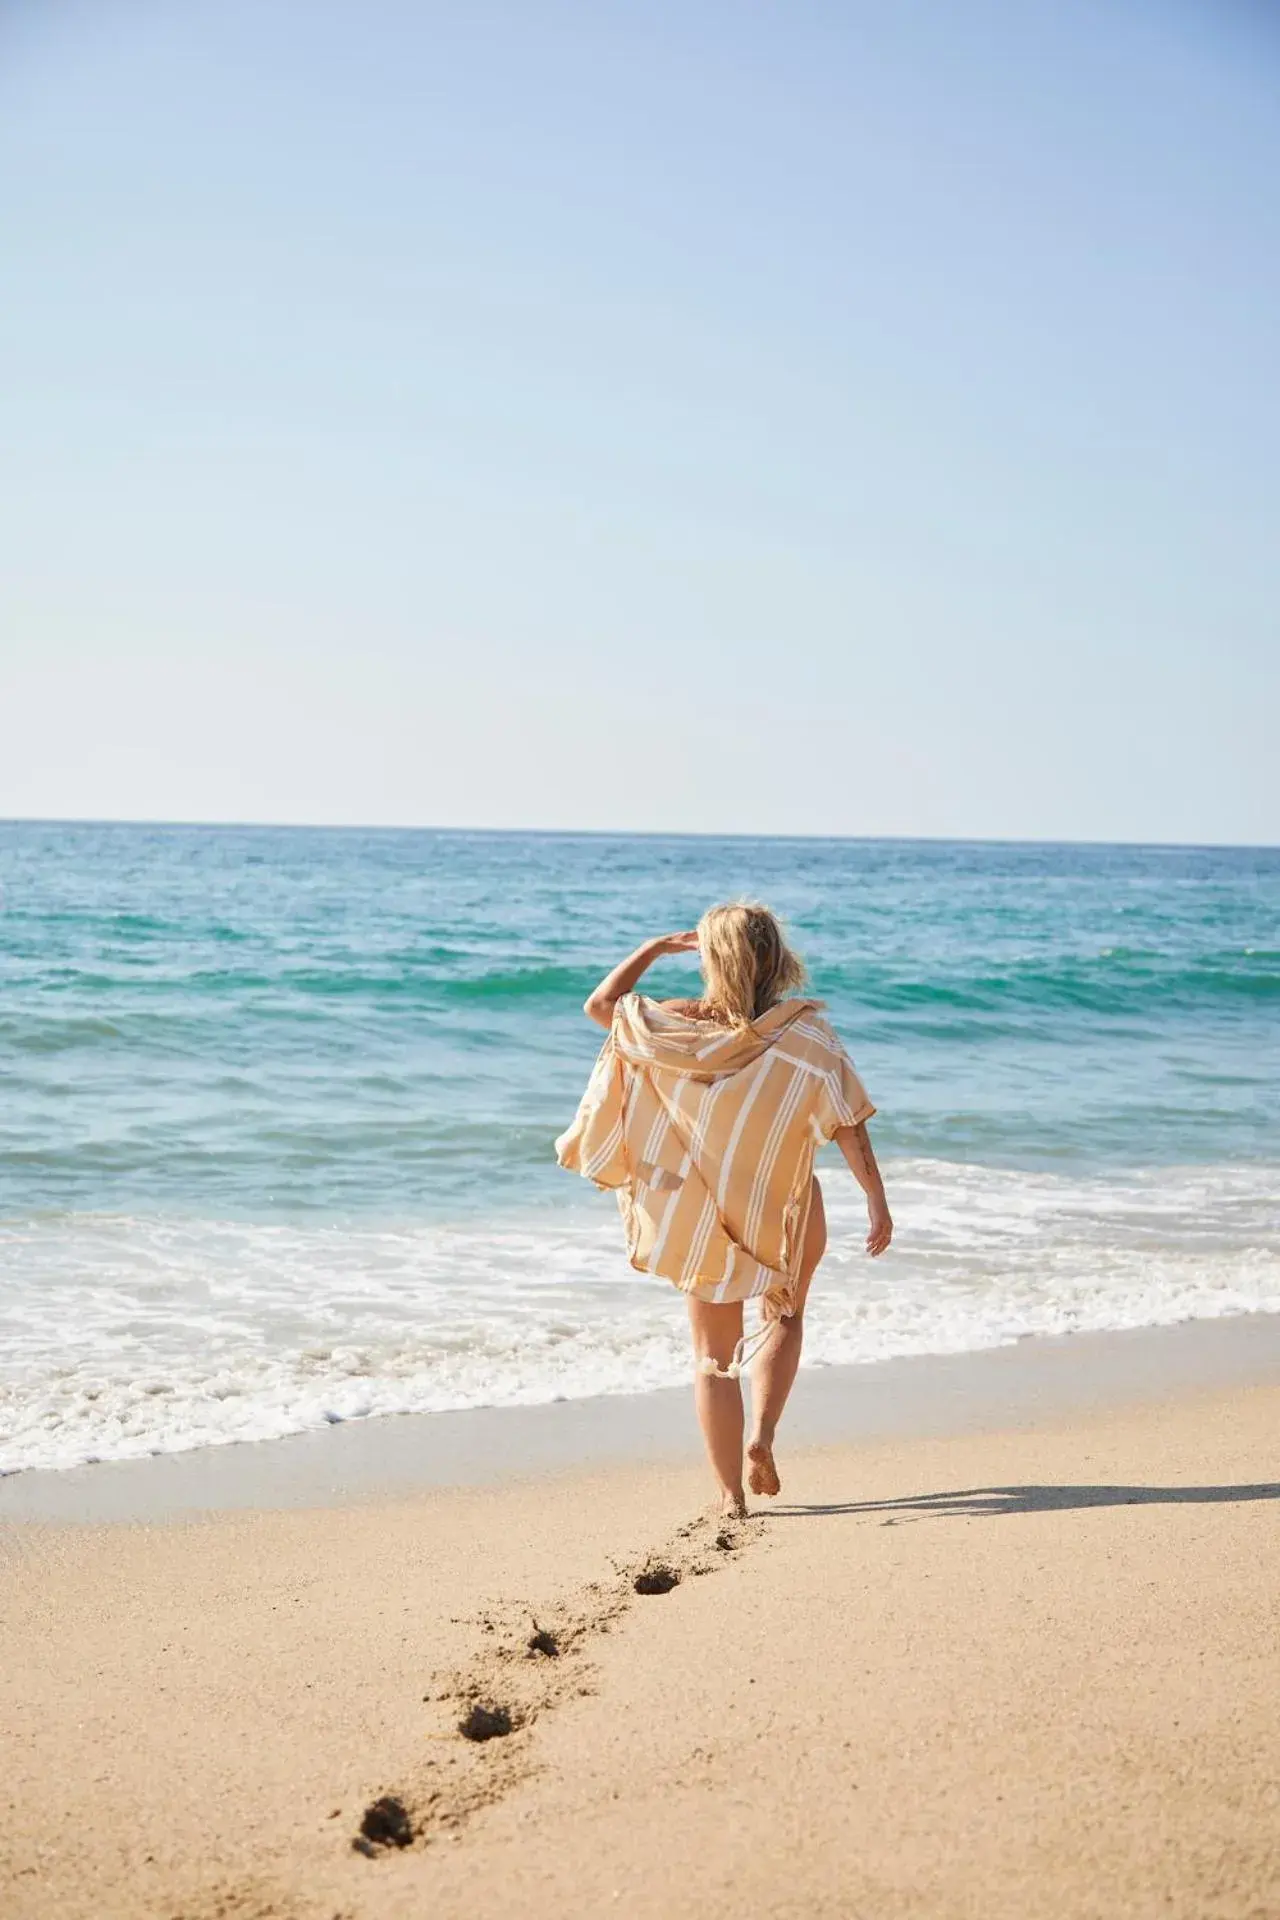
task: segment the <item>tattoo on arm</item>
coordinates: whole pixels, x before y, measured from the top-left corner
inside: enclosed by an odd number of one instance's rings
[[[838,1131],[837,1139],[847,1163],[864,1191],[870,1194],[876,1192],[881,1186],[879,1171],[864,1122],[850,1128],[843,1128]]]

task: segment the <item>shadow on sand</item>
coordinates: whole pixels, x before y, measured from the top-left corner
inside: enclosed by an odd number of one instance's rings
[[[1202,1504],[1280,1500],[1280,1482],[1213,1486],[1056,1485],[1048,1484],[976,1488],[907,1496],[892,1500],[780,1505],[769,1509],[771,1517],[813,1517],[827,1515],[884,1515],[886,1525],[900,1519],[940,1516],[984,1517],[1126,1505],[1171,1504]]]

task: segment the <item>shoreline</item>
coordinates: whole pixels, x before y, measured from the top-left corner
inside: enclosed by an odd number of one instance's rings
[[[347,1506],[450,1489],[473,1489],[604,1468],[702,1465],[688,1387],[520,1406],[376,1416],[290,1436],[61,1469],[25,1469],[0,1477],[0,1528],[27,1523],[80,1526],[155,1523],[196,1515]],[[956,1354],[901,1357],[873,1363],[802,1368],[781,1441],[786,1455],[819,1448],[1016,1431],[1189,1395],[1280,1384],[1280,1314],[1252,1313],[1163,1326],[1024,1339],[1008,1345]]]

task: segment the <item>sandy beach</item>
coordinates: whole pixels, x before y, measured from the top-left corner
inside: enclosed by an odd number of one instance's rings
[[[634,1406],[599,1404],[600,1447],[590,1471],[531,1445],[518,1480],[455,1449],[454,1484],[368,1486],[332,1500],[322,1479],[256,1477],[262,1506],[244,1497],[245,1447],[209,1451],[189,1472],[224,1476],[229,1496],[174,1505],[170,1462],[100,1470],[97,1517],[92,1475],[20,1475],[0,1485],[0,1909],[8,1920],[110,1916],[343,1920],[416,1915],[761,1915],[1184,1917],[1280,1915],[1280,1669],[1276,1564],[1280,1535],[1280,1341],[1273,1319],[1026,1348],[900,1370],[898,1422],[856,1429],[858,1368],[813,1376],[815,1405],[844,1396],[848,1432],[788,1453],[783,1499],[731,1530],[698,1516],[707,1488],[688,1422],[643,1464]],[[946,1366],[979,1384],[939,1415]],[[362,1446],[400,1426],[366,1422]]]

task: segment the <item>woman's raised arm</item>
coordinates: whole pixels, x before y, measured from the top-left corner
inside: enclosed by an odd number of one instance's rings
[[[664,955],[691,951],[697,948],[697,930],[660,935],[644,943],[610,972],[593,991],[584,1004],[584,1011],[588,1017],[606,1029],[611,1026],[616,1003],[625,994],[630,991],[653,963]]]

